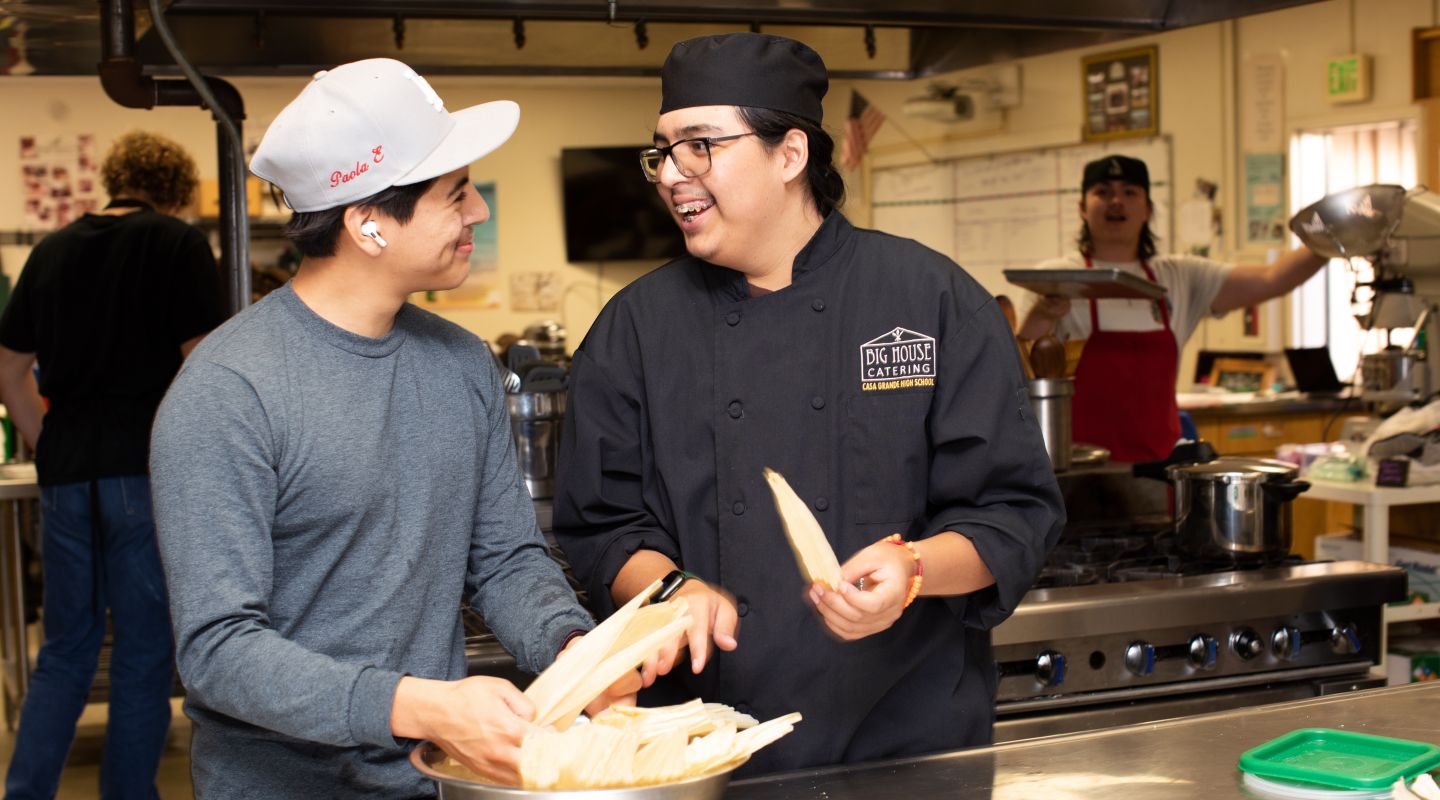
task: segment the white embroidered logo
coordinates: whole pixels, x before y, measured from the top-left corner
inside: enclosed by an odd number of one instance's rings
[[[861,345],[860,356],[862,390],[867,391],[933,386],[937,371],[938,356],[934,337],[898,327]]]
[[[443,101],[426,80],[412,70],[407,70],[406,76],[425,96],[426,100],[436,111],[445,112]]]

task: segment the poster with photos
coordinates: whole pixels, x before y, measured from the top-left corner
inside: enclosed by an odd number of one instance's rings
[[[94,136],[90,134],[44,138],[31,135],[19,136],[19,154],[22,189],[24,227],[30,230],[49,231],[63,227],[84,214],[97,210],[100,205],[99,167]]]
[[[1082,59],[1082,96],[1084,104],[1083,138],[1087,141],[1098,141],[1126,137],[1150,137],[1158,134],[1158,84],[1157,75],[1158,47],[1149,47],[1087,56]]]

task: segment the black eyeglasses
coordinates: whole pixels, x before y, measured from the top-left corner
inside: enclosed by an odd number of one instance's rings
[[[692,178],[706,174],[711,168],[711,149],[714,144],[733,140],[756,133],[752,131],[744,133],[715,137],[701,137],[685,139],[664,147],[651,148],[640,151],[640,163],[647,180],[653,183],[659,183],[659,173],[667,155],[682,176]]]

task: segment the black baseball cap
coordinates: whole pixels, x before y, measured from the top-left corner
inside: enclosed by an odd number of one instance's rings
[[[1112,155],[1089,162],[1084,168],[1081,191],[1086,192],[1094,185],[1113,180],[1118,180],[1138,186],[1149,192],[1150,182],[1147,165],[1141,160],[1121,155]]]
[[[822,121],[822,100],[828,89],[828,72],[819,54],[803,43],[780,36],[744,32],[697,37],[677,43],[667,57],[661,70],[662,92],[661,115],[676,109],[710,105],[758,107],[790,113],[818,124]]]

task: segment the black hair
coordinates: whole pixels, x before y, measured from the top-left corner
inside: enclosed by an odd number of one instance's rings
[[[797,129],[806,135],[809,143],[809,158],[806,168],[806,178],[810,196],[820,216],[824,217],[843,203],[845,194],[844,179],[833,164],[835,146],[832,137],[817,123],[790,113],[762,108],[741,106],[738,110],[741,120],[754,131],[768,150],[779,145],[790,130]]]
[[[1136,255],[1140,259],[1149,259],[1158,253],[1157,238],[1151,229],[1148,220],[1141,227]],[[1087,223],[1082,220],[1081,229],[1076,241],[1080,253],[1087,256],[1092,255],[1094,245],[1092,236]]]
[[[438,178],[433,178],[414,184],[388,187],[369,197],[337,207],[311,212],[294,212],[285,227],[285,235],[304,257],[317,258],[334,256],[339,237],[344,228],[344,215],[347,208],[354,206],[366,210],[380,212],[405,225],[413,218],[418,200],[428,191]]]

